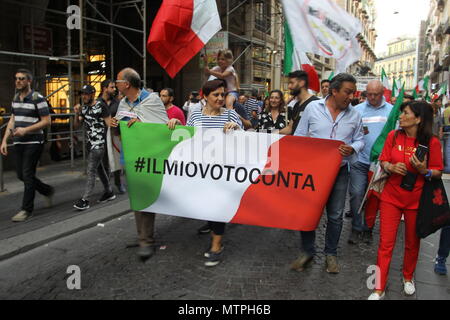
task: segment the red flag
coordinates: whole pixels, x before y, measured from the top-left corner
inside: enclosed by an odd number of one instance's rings
[[[171,78],[174,78],[181,68],[193,58],[204,46],[221,28],[220,18],[215,0],[164,0],[153,23],[147,43],[147,49],[159,64],[164,68]]]

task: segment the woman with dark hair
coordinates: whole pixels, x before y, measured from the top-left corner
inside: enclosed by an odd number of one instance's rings
[[[193,111],[192,115],[188,121],[187,126],[191,126],[207,128],[221,128],[225,133],[230,130],[242,129],[243,126],[239,116],[233,109],[224,109],[225,101],[225,85],[223,81],[218,79],[206,82],[202,89],[206,102],[205,107],[201,110],[197,110]],[[210,249],[204,255],[207,259],[204,266],[212,267],[220,263],[223,250],[222,240],[225,229],[225,223],[219,222],[213,222],[209,221],[208,223],[212,238]],[[173,118],[168,123],[169,129],[174,130],[176,125],[181,125],[180,120]]]
[[[263,111],[258,118],[258,126],[257,131],[266,130],[269,134],[275,130],[279,130],[286,127],[286,115],[285,104],[283,94],[280,90],[272,90],[268,98],[269,100]]]
[[[387,136],[384,147],[379,159],[384,170],[390,175],[381,194],[380,213],[380,239],[377,262],[378,270],[375,291],[369,296],[369,300],[381,300],[384,296],[388,274],[398,228],[402,215],[404,216],[405,228],[405,246],[403,266],[403,281],[405,294],[410,295],[415,293],[413,277],[417,262],[420,244],[420,240],[416,234],[416,219],[421,195],[425,179],[437,179],[441,177],[443,168],[441,145],[439,139],[432,134],[433,112],[431,107],[427,102],[405,102],[401,107],[400,124],[401,129],[392,131]],[[416,150],[420,144],[428,147],[428,151],[422,162],[416,155]],[[412,188],[406,187],[403,180],[406,175],[414,177],[411,184]]]

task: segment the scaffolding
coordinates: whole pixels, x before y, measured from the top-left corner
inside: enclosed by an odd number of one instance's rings
[[[67,107],[67,112],[73,109],[75,103],[74,96],[75,88],[81,88],[84,84],[92,82],[86,79],[88,75],[85,71],[85,67],[89,62],[85,45],[88,34],[94,34],[100,36],[109,38],[109,78],[114,79],[116,70],[114,70],[114,35],[118,35],[129,47],[136,54],[142,59],[142,72],[144,85],[146,84],[147,72],[147,65],[146,61],[147,57],[146,47],[147,35],[146,27],[147,13],[147,5],[145,0],[129,0],[125,1],[101,0],[78,0],[76,3],[80,11],[80,30],[70,30],[65,23],[50,21],[45,21],[45,25],[58,28],[66,29],[67,55],[63,56],[54,56],[35,53],[35,42],[33,38],[35,27],[33,16],[31,13],[31,53],[0,50],[0,56],[12,56],[25,58],[35,60],[44,60],[62,63],[66,64],[67,70],[69,103]],[[142,28],[138,29],[116,23],[117,19],[124,10],[130,8],[135,8],[142,23]],[[67,11],[57,10],[28,3],[12,0],[4,0],[1,2],[29,9],[42,11],[46,14],[50,14],[67,19],[68,15]],[[123,32],[132,32],[142,35],[142,48],[139,48],[129,41]],[[86,28],[86,23],[100,24],[109,27],[109,33],[101,32]],[[78,44],[78,53],[74,54],[72,46],[73,40],[72,34],[76,31],[79,31]],[[74,77],[73,70],[74,64],[78,64],[79,68],[79,81]],[[87,15],[87,12],[94,14],[100,18],[94,18]],[[70,0],[66,0],[67,7],[73,5]],[[62,19],[54,19],[59,21]]]
[[[277,42],[277,36],[274,37],[274,30],[277,30],[276,26],[282,27],[282,14],[281,5],[279,0],[226,0],[225,17],[225,31],[228,32],[230,45],[243,47],[233,64],[241,62],[244,58],[244,72],[246,80],[241,85],[241,90],[246,91],[253,89],[266,92],[270,89],[274,89],[275,68],[280,68],[281,75],[281,59],[276,59],[274,55],[283,53],[283,46]],[[244,24],[240,26],[242,34],[238,34],[240,27],[234,27],[230,25],[232,20],[241,21],[239,14],[244,16]],[[254,78],[260,79],[259,84],[255,83]],[[250,54],[250,58],[245,57]],[[255,75],[260,75],[259,77],[255,77]],[[259,74],[255,71],[258,70]]]

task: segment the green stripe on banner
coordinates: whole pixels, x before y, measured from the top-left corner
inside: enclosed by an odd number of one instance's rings
[[[131,208],[135,211],[140,211],[148,207],[156,201],[160,195],[163,179],[163,174],[157,174],[153,172],[163,172],[163,167],[164,160],[167,160],[175,147],[180,143],[192,137],[195,133],[195,128],[178,126],[176,130],[169,130],[166,124],[154,124],[137,122],[130,128],[127,127],[127,122],[121,120],[120,127],[125,163],[125,167]],[[153,167],[154,159],[160,166]]]
[[[293,58],[294,46],[290,30],[287,22],[285,20],[284,24],[285,42],[284,68],[283,72],[286,76],[287,75],[291,72],[292,72],[293,64]]]

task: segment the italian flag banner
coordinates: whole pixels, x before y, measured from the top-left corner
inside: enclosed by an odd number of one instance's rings
[[[338,149],[341,141],[289,136],[263,134],[254,132],[237,131],[224,134],[221,129],[206,129],[179,126],[174,132],[161,124],[136,123],[129,129],[123,121],[120,125],[131,208],[136,211],[151,212],[203,220],[243,224],[303,231],[312,231],[317,227],[341,164],[342,159]]]

